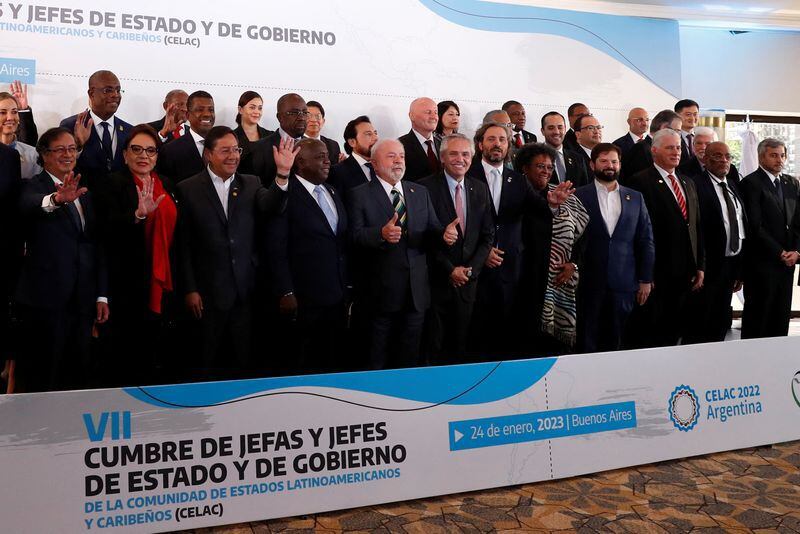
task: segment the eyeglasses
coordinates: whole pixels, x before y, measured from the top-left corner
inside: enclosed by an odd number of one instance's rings
[[[296,117],[306,117],[306,118],[311,114],[306,110],[290,110],[285,112],[286,115]]]
[[[509,123],[498,123],[502,126],[504,126],[507,128],[514,128],[515,126],[516,125],[512,122],[507,122]]]
[[[74,144],[70,146],[60,146],[46,149],[47,152],[56,153],[59,155],[70,154],[77,154],[77,148]]]
[[[157,148],[152,146],[148,147],[143,147],[139,145],[129,145],[128,150],[134,155],[140,155],[143,151],[148,157],[152,157],[156,155],[158,151]]]
[[[94,88],[100,91],[104,95],[110,95],[116,93],[121,95],[125,92],[122,88],[118,87],[113,87],[107,86],[109,87],[98,88]]]
[[[225,157],[235,154],[237,155],[241,155],[244,149],[240,147],[224,147],[216,150]]]
[[[321,121],[323,118],[323,116],[319,113],[309,113],[308,116],[309,118],[317,120],[317,121]]]
[[[601,125],[589,125],[581,128],[581,130],[587,130],[591,132],[597,131],[601,131],[604,127]]]
[[[636,122],[650,122],[650,119],[648,118],[633,118],[632,120]]]
[[[539,163],[534,165],[535,168],[541,171],[542,170],[548,170],[546,171],[551,172],[555,169],[554,165],[550,164],[551,165]]]
[[[716,161],[731,161],[732,159],[732,155],[730,154],[713,154],[709,156],[711,160]]]

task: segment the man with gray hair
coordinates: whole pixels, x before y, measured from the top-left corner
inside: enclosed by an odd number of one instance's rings
[[[717,134],[713,128],[705,126],[700,126],[693,129],[692,140],[692,151],[694,155],[686,161],[682,160],[679,169],[685,176],[693,178],[700,176],[705,175],[706,171],[704,160],[705,151],[707,146],[713,142],[718,142],[718,138]],[[734,164],[730,163],[728,174],[725,178],[731,183],[739,184],[740,180],[740,175]]]
[[[745,304],[743,313],[742,338],[787,336],[790,316],[794,267],[800,258],[800,205],[800,192],[796,178],[782,173],[787,155],[785,142],[768,137],[758,144],[759,169],[743,179],[740,186],[748,218],[748,246],[745,252],[744,275]]]
[[[412,127],[410,131],[398,139],[402,144],[405,152],[405,170],[404,179],[408,181],[416,181],[440,170],[438,155],[440,147],[440,143],[433,134],[438,123],[438,110],[436,102],[426,97],[421,97],[412,101],[409,110],[409,117]]]
[[[441,142],[440,157],[443,170],[418,182],[426,187],[439,220],[443,222],[456,221],[458,237],[453,246],[439,245],[429,255],[432,307],[429,315],[430,335],[428,346],[432,362],[446,364],[465,363],[467,336],[477,292],[478,279],[493,243],[494,231],[489,190],[486,184],[466,175],[471,163],[473,152],[472,141],[462,134],[455,133],[445,137]]]
[[[680,161],[681,147],[681,135],[671,129],[663,129],[654,133],[652,148],[653,165],[631,177],[629,186],[643,194],[651,218],[656,253],[653,282],[654,288],[648,301],[631,316],[631,335],[628,345],[634,348],[677,345],[685,331],[684,318],[688,315],[687,302],[690,292],[699,290],[703,284],[705,264],[705,255],[701,230],[699,224],[699,205],[695,186],[693,182],[684,178],[677,170]]]
[[[648,169],[653,165],[653,161],[651,149],[652,143],[652,136],[658,131],[664,129],[670,129],[677,132],[680,132],[682,121],[680,116],[672,110],[661,110],[653,119],[650,124],[650,136],[645,137],[643,141],[635,145],[627,152],[623,154],[622,168],[620,178],[620,182],[627,186],[631,177],[638,172]]]

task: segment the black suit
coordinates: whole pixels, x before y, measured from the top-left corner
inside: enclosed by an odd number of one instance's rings
[[[337,164],[333,164],[331,168],[328,183],[336,188],[346,199],[349,191],[358,186],[370,182],[361,166],[352,154],[348,158]]]
[[[15,299],[24,308],[25,348],[30,356],[22,361],[29,366],[24,372],[30,391],[87,385],[82,373],[93,373],[89,361],[89,347],[97,297],[109,296],[105,258],[97,236],[97,225],[91,194],[84,194],[79,200],[84,217],[85,227],[81,222],[77,206],[73,203],[59,207],[48,213],[41,207],[43,198],[56,192],[56,186],[47,171],[23,182],[19,204],[25,227],[26,251]]]
[[[681,162],[687,161],[694,157],[693,151],[690,148],[685,139],[681,133]]]
[[[564,135],[563,145],[570,150],[577,151],[579,148],[575,131],[571,127]]]
[[[533,212],[540,214],[543,219],[552,223],[552,215],[545,199],[534,191],[525,177],[513,170],[502,167],[502,185],[498,211],[492,201],[491,207],[495,229],[494,246],[504,251],[502,264],[497,267],[484,269],[479,277],[476,306],[472,322],[470,348],[480,358],[508,356],[521,342],[521,333],[513,316],[519,295],[519,285],[522,274],[522,255],[524,248],[522,236],[523,218],[526,214]],[[480,159],[469,168],[468,176],[488,185],[488,181]]]
[[[577,153],[562,146],[566,176],[564,181],[571,181],[576,188],[589,182],[591,174],[587,175],[585,166],[582,159]],[[561,182],[561,178],[558,174],[558,163],[554,162],[555,169],[550,179],[550,183],[557,185]]]
[[[338,219],[335,233],[316,199],[294,176],[289,182],[286,209],[270,218],[266,226],[266,259],[269,268],[273,294],[279,298],[290,293],[294,294],[298,303],[297,318],[297,338],[294,343],[297,373],[332,371],[344,367],[339,349],[344,327],[344,309],[347,286],[347,216],[344,205],[337,191],[329,185],[323,185],[332,199]]]
[[[692,295],[690,308],[692,312],[685,343],[693,343],[723,341],[731,324],[731,299],[735,281],[742,279],[742,249],[734,256],[726,256],[729,241],[724,224],[722,206],[716,191],[721,188],[711,177],[707,171],[692,177],[696,187],[700,210],[700,217],[706,258],[704,284],[699,291]],[[744,220],[744,208],[742,199],[735,182],[726,182],[732,202],[740,207]],[[730,224],[738,224],[735,220]]]
[[[226,215],[208,171],[204,171],[178,184],[179,212],[177,238],[180,286],[184,294],[199,292],[203,303],[203,315],[200,321],[200,352],[203,366],[207,368],[214,365],[219,353],[232,356],[235,364],[241,367],[247,365],[250,348],[250,305],[255,283],[257,260],[256,229],[261,214],[275,212],[281,208],[283,195],[275,184],[269,190],[263,188],[255,176],[238,174],[233,175],[228,195],[228,211]],[[228,352],[220,351],[227,342],[231,344]]]
[[[277,173],[277,168],[274,159],[273,147],[279,147],[281,139],[280,131],[275,131],[269,135],[250,145],[250,153],[249,157],[243,158],[240,167],[243,172],[251,173],[259,177],[263,185],[267,187],[273,182]]]
[[[91,189],[95,182],[104,179],[112,172],[116,172],[124,168],[123,151],[124,145],[132,126],[115,115],[113,123],[109,125],[109,134],[112,138],[116,137],[116,149],[113,153],[113,157],[109,161],[104,151],[101,138],[97,132],[97,124],[92,125],[89,138],[82,148],[75,170],[76,174],[82,174],[82,184]],[[60,126],[64,127],[73,133],[78,115],[74,115],[61,121]]]
[[[630,178],[630,188],[642,192],[652,224],[655,248],[654,281],[655,286],[646,304],[634,311],[631,320],[636,326],[630,330],[635,334],[629,343],[636,347],[676,345],[685,331],[688,308],[687,303],[693,280],[697,272],[705,270],[705,254],[697,193],[693,182],[682,177],[678,170],[673,173],[682,187],[688,218],[684,218],[668,181],[663,178],[654,165]]]
[[[328,152],[329,159],[332,165],[336,165],[339,161],[341,150],[337,142],[329,138],[320,135],[319,139],[326,145]]]
[[[352,190],[348,198],[352,240],[362,254],[372,308],[372,324],[370,358],[372,367],[378,369],[387,367],[390,352],[395,352],[399,366],[413,366],[417,364],[424,315],[430,304],[430,291],[426,253],[442,239],[443,227],[437,217],[427,189],[419,184],[400,181],[396,187],[401,187],[407,212],[406,226],[400,242],[391,245],[381,238],[381,229],[392,217],[395,212],[379,178]]]
[[[680,163],[679,169],[686,177],[693,178],[704,175],[706,171],[704,167],[696,156],[692,156],[688,161]],[[725,179],[736,186],[741,182],[739,173],[735,165],[731,164],[730,170]]]
[[[241,125],[238,125],[233,131],[237,138],[239,145],[243,150],[241,158],[241,162],[239,168],[240,172],[251,172],[246,170],[246,168],[250,163],[253,146],[259,141],[273,134],[274,132],[257,125],[258,139],[257,141],[250,141]],[[242,166],[246,161],[248,165]]]
[[[652,138],[648,135],[643,141],[634,145],[623,157],[619,180],[622,185],[630,186],[631,179],[635,174],[648,169],[653,166],[652,150]]]
[[[176,184],[203,171],[205,165],[191,132],[187,132],[178,139],[170,143],[162,145],[157,162],[157,169],[160,176],[162,174],[173,179]]]
[[[573,154],[579,159],[577,164],[581,169],[584,179],[581,183],[573,183],[574,187],[579,187],[585,185],[589,182],[589,177],[593,177],[593,172],[590,165],[591,159],[582,146],[578,145],[577,150],[575,150]]]
[[[38,140],[38,130],[35,124],[31,106],[30,106],[25,110],[19,110],[20,125],[17,131],[17,140],[21,142],[35,147]]]
[[[439,160],[440,141],[435,136],[431,135],[432,145],[432,149],[437,161],[437,165],[432,165],[429,159],[426,151],[420,143],[413,129],[408,133],[398,138],[404,147],[405,151],[405,158],[406,170],[403,179],[409,181],[417,181],[434,173],[439,172],[440,168],[438,161]]]
[[[21,169],[19,153],[14,149],[0,143],[0,255],[3,259],[0,264],[0,363],[7,356],[6,351],[11,347],[10,318],[9,304],[16,285],[22,250],[22,228],[17,213],[17,205],[21,184]]]
[[[431,316],[431,353],[435,361],[443,363],[462,363],[466,354],[467,336],[477,291],[479,277],[494,240],[494,228],[489,191],[485,184],[467,176],[461,183],[466,207],[466,227],[464,232],[458,227],[459,238],[452,247],[442,243],[428,256],[431,273],[432,311]],[[444,172],[421,179],[419,183],[428,188],[439,221],[449,223],[456,218],[455,205]],[[467,267],[472,270],[469,281],[463,286],[456,288],[450,283],[450,275],[455,267]]]
[[[772,181],[765,171],[760,168],[741,180],[740,188],[748,216],[747,245],[744,261],[744,277],[745,305],[743,313],[742,338],[774,337],[787,335],[791,307],[793,267],[786,267],[779,258],[783,251],[797,251],[800,247],[800,211],[798,203],[800,193],[796,179],[784,174],[780,176],[783,203]]]
[[[612,143],[621,149],[622,155],[621,159],[626,157],[627,153],[638,143],[633,140],[630,134],[630,132],[626,132],[626,134],[612,142]],[[645,134],[643,142],[648,139],[652,140],[649,135]]]
[[[163,143],[168,143],[172,141],[180,138],[187,134],[189,129],[188,123],[185,123],[181,126],[184,130],[184,134],[176,137],[173,132],[168,132],[165,139],[164,138]],[[165,116],[160,119],[146,124],[152,127],[160,137],[160,132],[164,125],[166,120]]]

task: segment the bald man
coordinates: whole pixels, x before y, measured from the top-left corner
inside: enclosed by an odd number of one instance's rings
[[[409,109],[409,117],[412,127],[410,131],[398,139],[403,145],[405,152],[406,171],[403,179],[407,181],[417,181],[422,178],[439,172],[440,166],[438,157],[440,146],[440,142],[432,136],[438,123],[438,111],[436,102],[426,96],[413,100]]]
[[[644,141],[650,137],[647,133],[649,128],[650,120],[649,115],[646,110],[640,107],[636,107],[631,109],[628,115],[627,122],[629,129],[627,133],[613,142],[613,144],[619,147],[622,152],[623,159],[629,150],[639,142]]]

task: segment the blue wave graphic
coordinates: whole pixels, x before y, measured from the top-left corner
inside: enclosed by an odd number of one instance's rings
[[[682,87],[679,26],[676,20],[656,19],[611,15],[520,5],[513,5],[475,0],[419,0],[421,4],[448,21],[470,28],[490,31],[512,33],[535,33],[557,35],[585,43],[621,62],[672,95],[680,95]],[[579,68],[578,58],[564,58],[566,62],[572,62]],[[542,54],[557,54],[557,50],[541,50]]]
[[[306,387],[333,388],[371,393],[434,405],[446,403],[460,405],[477,404],[491,402],[512,396],[530,387],[544,377],[558,358],[537,359],[448,366],[334,374],[268,378],[221,382],[197,383],[131,388],[124,388],[125,392],[142,402],[161,407],[184,408],[213,406],[271,394],[290,394],[291,388]],[[332,395],[318,395],[336,400]]]

